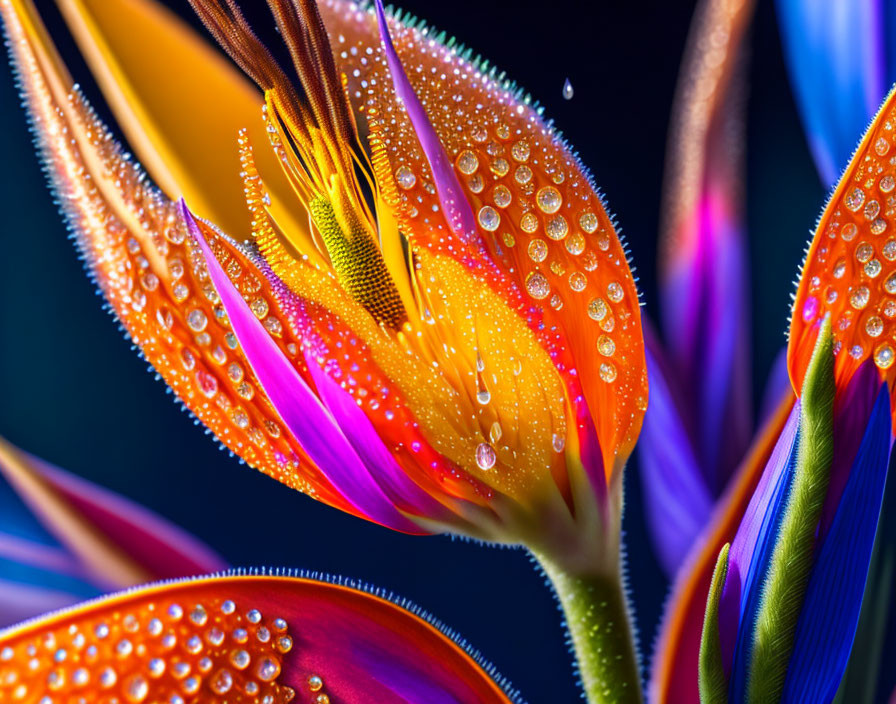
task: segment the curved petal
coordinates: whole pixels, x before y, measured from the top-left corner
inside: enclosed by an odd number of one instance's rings
[[[283,430],[280,419],[258,386],[230,329],[196,247],[187,236],[174,206],[123,151],[73,86],[36,14],[25,0],[0,0],[0,7],[13,64],[50,183],[90,271],[126,333],[179,399],[228,449],[259,470],[327,503],[352,513],[352,509],[315,468],[292,436]],[[221,240],[221,256],[240,289],[281,348],[297,356],[300,342],[274,313],[276,307],[270,285],[241,251]]]
[[[262,117],[263,96],[226,58],[161,3],[149,0],[56,0],[63,16],[72,32],[118,123],[142,164],[169,198],[186,197],[200,215],[217,223],[223,230],[245,238],[250,232],[249,214],[245,207],[237,148],[237,133],[245,128],[252,140],[267,143],[266,127]],[[296,236],[308,229],[291,187],[282,172],[273,150],[263,149],[258,156],[268,190],[272,210],[280,223]],[[309,256],[317,254],[311,246]]]
[[[680,570],[664,612],[660,633],[654,655],[649,686],[649,700],[658,704],[690,704],[699,702],[698,683],[698,665],[700,641],[709,587],[719,551],[723,545],[733,539],[781,432],[790,416],[795,400],[789,389],[781,400],[775,413],[770,417],[726,491],[717,503],[712,517]]]
[[[393,529],[413,533],[425,532],[396,509],[395,504],[385,493],[368,467],[352,447],[333,417],[298,373],[293,364],[280,349],[223,270],[185,204],[181,201],[178,208],[188,231],[202,251],[211,281],[220,298],[234,332],[250,366],[279,416],[314,464],[327,478],[335,489],[354,507],[366,517]]]
[[[747,264],[742,201],[745,169],[743,155],[744,111],[744,40],[753,15],[753,0],[707,0],[699,3],[693,19],[676,94],[667,152],[660,246],[661,313],[668,362],[689,392],[690,407],[684,409],[694,429],[694,449],[710,490],[718,496],[748,447],[752,430],[749,307]]]
[[[124,586],[151,579],[177,577],[222,568],[226,564],[207,547],[188,534],[137,504],[65,472],[21,451],[0,439],[0,472],[47,530],[84,569],[82,576],[99,586]],[[54,572],[62,565],[47,565]]]
[[[893,126],[896,122],[896,92],[891,92],[869,128],[819,220],[812,243],[807,253],[792,311],[788,345],[788,367],[794,388],[800,389],[822,320],[830,316],[835,344],[835,373],[838,390],[842,390],[866,360],[874,360],[882,377],[893,373],[896,350],[891,341],[896,313],[896,301],[892,297],[896,289],[896,246],[893,189],[896,185],[896,170],[892,161],[896,148]]]
[[[35,692],[49,692],[52,684],[56,695],[98,692],[117,694],[123,701],[168,701],[174,694],[188,704],[214,700],[287,702],[291,699],[342,702],[377,702],[381,704],[508,704],[516,699],[503,680],[494,681],[467,648],[448,637],[438,624],[414,607],[409,611],[377,594],[303,577],[226,575],[149,586],[92,602],[0,632],[0,699],[19,686]],[[36,658],[29,654],[30,645],[52,642],[52,649],[41,648]]]
[[[784,688],[783,701],[805,703],[832,700],[840,684],[854,640],[883,497],[892,443],[889,392],[884,385],[879,394],[857,455],[842,493],[834,519],[818,550],[800,615]]]
[[[596,422],[607,476],[618,470],[630,453],[639,432],[647,395],[638,297],[624,249],[592,181],[567,144],[550,127],[526,97],[480,62],[467,60],[460,49],[432,40],[433,31],[395,16],[388,20],[391,61],[403,65],[413,92],[446,155],[454,162],[454,174],[475,216],[487,259],[475,247],[459,246],[443,216],[436,181],[451,181],[447,175],[436,180],[408,112],[400,106],[375,14],[345,0],[325,0],[319,7],[330,36],[337,68],[345,74],[352,108],[369,129],[373,164],[378,185],[411,247],[454,258],[523,317],[563,374],[573,399],[583,398]],[[432,74],[449,76],[449,80],[429,80]],[[414,120],[421,125],[424,116],[414,110]],[[398,77],[399,89],[409,90]]]
[[[713,506],[713,498],[707,487],[693,450],[692,442],[683,420],[679,398],[672,386],[673,380],[668,373],[659,354],[658,346],[653,335],[648,333],[646,349],[648,375],[650,380],[649,403],[637,449],[639,465],[646,507],[646,516],[653,544],[662,567],[668,576],[674,576],[710,517]]]
[[[730,674],[733,701],[741,701],[746,681],[749,646],[753,636],[753,626],[760,604],[761,586],[765,579],[778,536],[778,532],[796,461],[797,435],[800,418],[800,403],[796,402],[782,431],[744,514],[729,551],[728,570],[719,608],[719,620],[723,665]]]
[[[886,3],[876,0],[860,0],[846,3],[833,0],[777,0],[779,24],[789,72],[811,150],[824,185],[832,186],[848,162],[865,128],[886,93]]]

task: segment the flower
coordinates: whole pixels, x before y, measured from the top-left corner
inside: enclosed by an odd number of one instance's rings
[[[90,0],[64,6],[63,13],[129,141],[159,189],[128,158],[73,85],[28,0],[0,0],[13,60],[51,182],[92,274],[129,336],[187,407],[235,454],[264,473],[348,513],[409,533],[453,532],[493,541],[527,545],[544,565],[568,611],[587,693],[597,702],[609,694],[637,698],[640,685],[621,576],[620,543],[623,468],[637,438],[648,397],[638,296],[623,247],[589,175],[524,94],[457,49],[430,39],[430,31],[343,0],[268,2],[293,65],[283,69],[259,40],[234,2],[195,0],[193,9],[252,84],[163,9],[145,0],[116,4]]]
[[[0,527],[0,560],[4,561],[0,585],[0,626],[65,606],[112,589],[119,589],[151,580],[169,579],[225,569],[226,563],[201,542],[141,506],[66,472],[20,450],[0,438],[0,473],[11,491],[0,491],[4,519]]]
[[[731,543],[722,549],[711,585],[705,583],[705,564],[702,553],[689,576],[690,584],[704,583],[709,596],[701,649],[701,699],[708,702],[724,695],[726,701],[788,701],[802,695],[813,701],[831,701],[840,685],[856,635],[883,499],[892,441],[890,347],[886,309],[890,269],[886,231],[891,214],[876,199],[885,198],[890,169],[888,135],[896,118],[896,103],[891,95],[877,114],[820,219],[802,271],[792,313],[788,347],[788,368],[794,389],[801,392],[747,506],[737,486],[721,512],[710,544],[724,534]],[[670,648],[682,647],[694,655],[693,613],[699,606],[691,599],[703,590],[694,588],[677,593],[673,610],[679,622],[666,630],[659,660],[658,696],[689,701],[697,698],[690,685],[663,674],[678,658]]]
[[[531,514],[564,513],[607,493],[636,439],[647,396],[637,296],[621,244],[587,174],[524,98],[447,47],[431,46],[419,31],[393,22],[397,54],[384,18],[337,1],[323,5],[270,3],[295,64],[295,81],[269,56],[234,6],[197,1],[200,17],[262,91],[255,92],[163,10],[147,2],[116,9],[91,3],[65,14],[132,142],[167,195],[155,189],[123,154],[68,81],[28,5],[6,1],[4,12],[22,85],[53,180],[92,272],[126,330],[182,401],[237,455],[273,477],[347,511],[406,532],[456,531],[496,540],[537,540]],[[157,41],[178,56],[182,74],[168,86],[122,49],[121,22],[140,19],[146,30],[135,42]],[[187,113],[209,96],[199,81],[214,85],[224,122],[177,152],[191,129],[164,112]],[[401,64],[445,69],[453,80],[428,81],[416,69],[405,75]],[[207,163],[236,150],[240,161],[227,175]],[[259,129],[272,143],[256,151],[251,146]],[[246,192],[243,213],[231,196],[239,187]],[[182,192],[191,209],[170,200]],[[457,108],[437,110],[447,99]]]

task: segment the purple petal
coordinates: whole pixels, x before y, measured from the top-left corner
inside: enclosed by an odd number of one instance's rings
[[[411,533],[420,533],[421,529],[401,513],[386,495],[338,426],[333,417],[280,350],[220,266],[185,203],[181,199],[179,209],[191,235],[202,250],[212,282],[221,298],[239,345],[269,400],[298,443],[337,491],[362,514],[389,528]]]
[[[407,476],[383,443],[370,420],[358,406],[353,397],[344,391],[319,365],[306,350],[306,362],[319,396],[359,456],[375,475],[386,493],[405,510],[437,521],[442,516],[447,517],[447,510]]]
[[[78,602],[83,599],[84,595],[78,595],[37,586],[30,584],[21,584],[0,578],[0,628],[5,627],[41,614],[51,612]]]
[[[36,542],[5,533],[0,532],[0,559],[18,563],[27,567],[40,569],[81,578],[85,577],[83,565],[71,554],[60,548]]]
[[[649,402],[637,448],[647,512],[647,520],[655,552],[667,576],[674,576],[709,519],[713,506],[713,501],[694,454],[690,438],[686,430],[677,399],[663,365],[654,335],[645,329],[646,345],[646,359],[649,382]]]
[[[432,172],[440,204],[448,222],[454,233],[466,241],[470,241],[476,237],[477,229],[476,222],[471,208],[463,193],[452,164],[447,155],[431,123],[404,70],[391,38],[381,0],[377,0],[375,4],[379,28],[384,47],[387,62],[396,94],[404,104],[411,122]]]
[[[719,607],[719,624],[723,661],[731,673],[733,691],[741,690],[746,678],[746,646],[758,604],[762,584],[773,550],[783,506],[796,460],[796,443],[800,414],[800,403],[796,402],[773,450],[731,545],[729,553],[729,568]]]

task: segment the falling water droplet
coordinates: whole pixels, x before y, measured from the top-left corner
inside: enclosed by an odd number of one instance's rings
[[[571,100],[574,94],[574,90],[572,85],[569,79],[565,79],[562,91],[563,98],[566,100]]]

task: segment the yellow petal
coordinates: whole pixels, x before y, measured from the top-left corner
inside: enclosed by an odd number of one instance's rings
[[[124,133],[146,170],[169,197],[185,197],[192,209],[238,239],[248,238],[250,231],[249,215],[244,202],[237,143],[238,130],[247,128],[249,138],[257,144],[267,144],[267,135],[262,115],[263,95],[220,53],[165,7],[147,0],[58,0],[59,7]],[[293,237],[307,232],[306,218],[271,149],[258,149],[258,164],[272,201],[270,208],[279,224]]]

